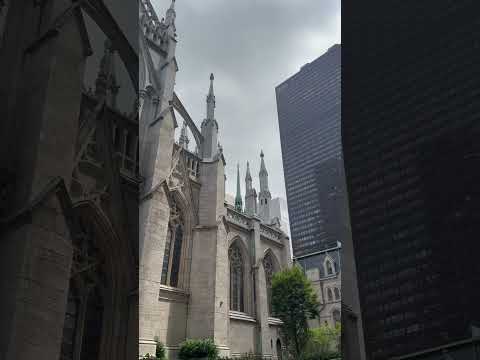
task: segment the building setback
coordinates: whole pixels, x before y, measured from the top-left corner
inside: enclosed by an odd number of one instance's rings
[[[345,223],[346,203],[344,199],[339,202],[335,201],[344,194],[343,176],[334,178],[338,180],[331,184],[329,177],[323,176],[327,173],[338,174],[343,169],[340,132],[341,100],[340,94],[341,56],[341,45],[334,45],[323,55],[302,67],[300,71],[276,87],[277,106],[289,213],[290,218],[292,245],[295,258],[336,246],[337,241],[341,240]],[[325,202],[326,197],[331,200]]]
[[[342,136],[359,291],[367,358],[377,360],[417,353],[472,337],[480,319],[480,298],[478,287],[480,272],[478,264],[480,223],[480,155],[479,136],[480,104],[478,100],[480,87],[479,51],[480,21],[475,14],[473,1],[449,2],[381,2],[372,7],[350,4],[344,15],[352,23],[342,30],[343,45],[342,102]],[[415,355],[415,359],[434,359],[429,355]],[[454,355],[455,359],[473,359],[468,357]]]

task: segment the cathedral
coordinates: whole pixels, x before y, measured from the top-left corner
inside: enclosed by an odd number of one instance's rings
[[[245,179],[246,193],[244,199],[240,192],[240,170],[237,171],[237,194],[234,207],[225,201],[225,174],[226,160],[219,142],[221,127],[215,116],[214,74],[210,75],[205,116],[199,130],[175,92],[175,78],[178,68],[175,52],[177,41],[175,23],[176,12],[173,0],[165,17],[159,20],[149,0],[142,0],[140,9],[139,80],[140,87],[139,118],[140,143],[139,147],[141,184],[139,210],[139,337],[140,355],[155,353],[156,340],[165,344],[169,359],[175,359],[180,345],[186,339],[213,339],[221,355],[234,356],[249,353],[275,359],[282,358],[281,321],[271,315],[271,281],[273,273],[291,265],[289,238],[280,228],[278,220],[270,217],[271,199],[265,157],[261,152],[260,187],[258,194],[253,186],[250,168],[248,164]],[[175,142],[175,130],[179,127],[177,115],[184,119],[179,140]],[[189,150],[189,132],[195,143],[193,151]]]

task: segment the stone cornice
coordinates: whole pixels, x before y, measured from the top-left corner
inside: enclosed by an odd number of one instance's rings
[[[282,326],[284,324],[283,321],[277,318],[272,317],[268,317],[268,323],[269,325],[278,326]]]
[[[181,289],[171,287],[163,285],[160,285],[159,294],[158,300],[164,300],[172,302],[186,303],[188,302],[189,294],[185,291]]]
[[[218,225],[217,224],[215,225],[198,225],[193,228],[193,230],[198,231],[207,231],[214,230],[218,229]]]
[[[255,323],[256,323],[256,320],[252,317],[245,313],[240,312],[236,311],[230,311],[229,314],[230,319],[248,322]]]

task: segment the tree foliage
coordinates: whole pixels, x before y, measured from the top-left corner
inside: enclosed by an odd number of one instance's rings
[[[320,360],[335,359],[340,358],[340,343],[341,329],[340,324],[337,324],[333,327],[326,325],[316,328],[310,330],[310,338],[302,354],[302,360],[306,360],[313,359]]]
[[[282,332],[283,330],[286,348],[290,355],[295,359],[299,359],[303,350],[307,345],[311,334],[308,328],[308,319],[312,319],[318,316],[318,302],[316,293],[311,284],[299,266],[293,266],[292,268],[288,268],[274,274],[272,281],[272,310],[274,315],[283,321]]]

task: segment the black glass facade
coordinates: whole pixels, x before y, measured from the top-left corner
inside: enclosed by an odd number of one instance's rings
[[[350,205],[350,211],[367,356],[371,360],[387,359],[442,345],[470,337],[480,318],[480,295],[478,285],[480,270],[478,263],[480,226],[480,69],[480,19],[474,9],[474,1],[426,1],[419,2],[377,2],[364,8],[358,3],[345,4],[342,17],[350,23],[342,29],[343,42],[342,101],[342,138]]]
[[[343,215],[329,210],[330,206],[336,210],[337,206],[331,201],[322,204],[322,200],[328,198],[332,200],[343,196],[344,192],[344,179],[338,184],[333,184],[321,174],[328,173],[337,174],[343,170],[340,133],[341,99],[340,95],[341,85],[341,45],[334,45],[326,53],[310,63],[302,67],[300,71],[276,87],[277,106],[290,222],[293,251],[295,257],[334,247],[342,237],[336,228],[343,228]]]

